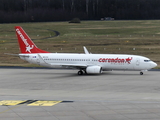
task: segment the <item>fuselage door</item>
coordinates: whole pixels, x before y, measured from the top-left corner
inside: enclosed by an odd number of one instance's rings
[[[135,70],[139,70],[140,68],[140,58],[136,58],[134,68]]]
[[[136,60],[136,66],[139,66],[140,64],[140,59],[138,57]]]
[[[37,64],[40,64],[40,61],[38,57],[36,60]]]

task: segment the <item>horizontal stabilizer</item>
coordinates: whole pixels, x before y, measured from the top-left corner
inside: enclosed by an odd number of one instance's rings
[[[7,55],[18,56],[19,58],[19,54],[15,54],[7,53],[3,53]]]
[[[29,55],[25,54],[27,55],[23,54],[15,54],[5,53],[3,54],[10,55],[20,57],[29,57]]]

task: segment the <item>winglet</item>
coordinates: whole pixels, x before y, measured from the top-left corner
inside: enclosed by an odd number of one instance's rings
[[[84,46],[83,46],[85,54],[89,54],[89,53],[86,47]]]
[[[39,49],[30,38],[22,28],[23,27],[17,26],[16,25],[15,29],[19,44],[21,53],[25,54],[38,53],[49,53],[49,52]]]

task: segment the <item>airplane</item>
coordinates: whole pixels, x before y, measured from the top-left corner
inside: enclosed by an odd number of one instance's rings
[[[157,66],[157,64],[149,59],[149,58],[137,55],[117,54],[95,54],[89,53],[85,46],[84,48],[84,52],[86,52],[81,54],[73,53],[50,53],[50,52],[39,49],[30,38],[23,29],[23,28],[19,26],[15,26],[15,29],[19,44],[21,53],[17,55],[22,59],[29,62],[30,63],[36,64],[47,67],[56,68],[54,67],[67,68],[74,68],[79,69],[78,74],[77,72],[78,75],[89,74],[100,74],[104,71],[115,70],[121,70],[128,71],[126,70],[140,71],[140,75],[143,75],[143,72],[153,68]]]

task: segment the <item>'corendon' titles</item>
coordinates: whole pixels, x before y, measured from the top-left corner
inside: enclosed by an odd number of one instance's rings
[[[26,52],[27,52],[31,53],[31,49],[35,48],[34,47],[34,45],[30,46],[32,45],[29,45],[28,41],[27,43],[27,39],[25,39],[25,38],[19,29],[17,27],[16,31],[26,46]]]
[[[30,46],[29,45],[27,41],[28,40],[24,38],[26,37],[24,37],[19,29],[16,29],[17,32],[26,46]]]
[[[132,57],[130,58],[131,57],[126,58],[122,59],[124,58],[120,58],[116,57],[118,58],[101,58],[97,61],[101,62],[114,63],[126,63],[130,64],[132,59]]]

